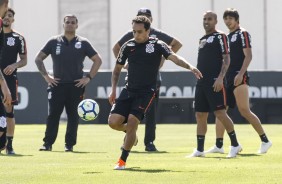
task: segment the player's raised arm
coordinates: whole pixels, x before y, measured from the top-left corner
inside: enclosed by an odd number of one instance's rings
[[[197,79],[199,79],[203,77],[201,72],[195,67],[187,61],[182,57],[174,53],[172,53],[167,59],[171,60],[173,62],[177,65],[187,69],[190,70],[192,71],[190,72],[193,72]]]

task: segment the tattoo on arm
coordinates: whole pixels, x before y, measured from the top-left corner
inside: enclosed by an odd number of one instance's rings
[[[230,62],[230,57],[227,53],[226,55],[223,55],[223,60],[221,70],[219,76],[223,77],[221,78],[225,77],[225,75],[228,69]]]
[[[119,75],[120,77],[121,68],[120,70],[116,68],[115,68],[112,74],[112,87],[116,87],[119,80]]]
[[[43,61],[47,56],[45,54],[39,53],[35,60],[35,62],[37,66],[38,69],[43,76],[48,75],[47,71],[44,65]]]
[[[3,74],[1,70],[0,71],[0,80],[5,80]]]

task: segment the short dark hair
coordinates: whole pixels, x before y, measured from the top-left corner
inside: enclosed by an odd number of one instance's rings
[[[144,15],[148,17],[152,17],[152,14],[150,9],[146,8],[140,8],[138,11],[137,16],[139,16]]]
[[[223,18],[226,18],[227,16],[234,17],[236,21],[239,21],[239,15],[238,11],[234,8],[230,8],[226,9],[223,15]]]
[[[15,16],[15,12],[12,8],[8,8],[7,12],[11,12],[13,15],[14,16]]]
[[[66,15],[65,15],[63,20],[65,23],[65,19],[68,17],[75,18],[76,19],[76,23],[78,23],[78,20],[76,16],[72,14],[68,14]]]
[[[145,30],[148,31],[146,30],[150,29],[151,24],[150,19],[145,16],[139,16],[135,17],[132,21],[132,25],[134,23],[143,23],[144,25]]]

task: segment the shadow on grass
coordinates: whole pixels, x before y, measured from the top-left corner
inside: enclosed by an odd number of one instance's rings
[[[237,156],[248,157],[259,156],[263,156],[260,154],[256,154],[250,153],[251,154],[246,154],[242,153],[244,154],[241,153]]]
[[[159,154],[170,153],[166,151],[149,151],[151,152],[145,151],[131,151],[131,153],[137,153],[141,154],[139,153],[144,154],[144,153],[147,154]]]
[[[68,152],[62,151],[53,151],[51,152],[62,153],[66,153],[79,154],[92,154],[90,153],[103,154],[108,152],[93,152],[79,151]]]
[[[259,154],[251,154],[253,153],[247,154],[248,153],[244,154],[241,153],[234,158],[227,158],[225,155],[213,157],[207,157],[207,156],[203,158],[206,159],[220,159],[218,160],[223,159],[234,159],[242,157],[251,157],[262,156]]]
[[[99,174],[104,172],[83,172],[83,174]]]
[[[181,171],[175,171],[163,169],[140,169],[140,167],[130,167],[132,168],[127,168],[123,171],[128,171],[139,172],[154,173],[158,173],[173,172],[183,172]]]
[[[35,155],[30,155],[16,154],[9,154],[11,155],[5,154],[0,154],[0,158],[1,156],[12,157],[24,157],[29,156],[33,156]]]

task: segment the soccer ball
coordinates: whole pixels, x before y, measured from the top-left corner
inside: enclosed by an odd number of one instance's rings
[[[77,109],[79,117],[83,120],[86,121],[91,121],[97,118],[97,117],[99,113],[99,106],[97,102],[91,99],[83,99],[79,104]]]

